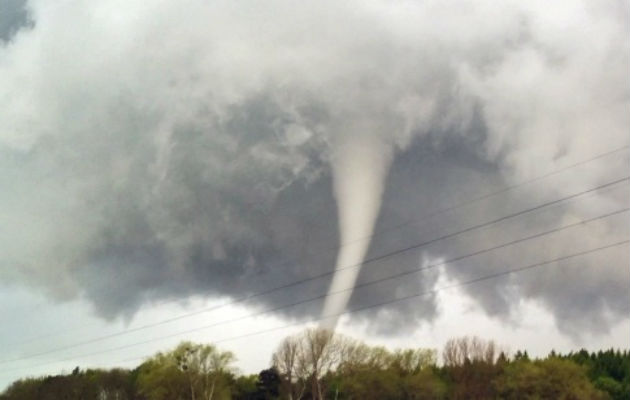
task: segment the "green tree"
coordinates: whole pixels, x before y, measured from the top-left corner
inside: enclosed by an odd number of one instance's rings
[[[138,379],[139,392],[150,400],[174,399],[210,400],[230,397],[229,384],[232,367],[235,357],[231,352],[220,351],[214,345],[195,344],[188,342],[183,342],[169,353],[159,353],[141,367]]]
[[[279,397],[280,392],[281,378],[277,370],[273,367],[268,369],[260,371],[256,385],[257,386],[258,398],[267,400],[276,399]]]
[[[621,383],[610,377],[606,376],[601,376],[595,380],[594,384],[596,388],[604,392],[608,393],[612,400],[619,400],[626,399],[630,398]]]
[[[447,389],[446,385],[435,372],[433,368],[425,368],[411,375],[406,376],[402,378],[402,385],[404,394],[403,398],[416,400],[437,400],[446,398]]]
[[[606,395],[595,388],[588,378],[586,368],[568,360],[564,360],[557,358],[549,358],[545,360],[539,360],[532,362],[522,359],[506,365],[501,376],[494,380],[494,384],[498,397],[503,399],[524,400],[533,399],[588,400],[607,399]]]
[[[253,375],[248,375],[236,377],[231,384],[232,390],[231,389],[232,398],[235,400],[258,400],[258,375],[252,374]]]
[[[43,378],[28,378],[26,379],[21,379],[14,382],[6,389],[2,395],[0,395],[0,399],[7,400],[34,400],[38,398],[39,391],[43,381]]]

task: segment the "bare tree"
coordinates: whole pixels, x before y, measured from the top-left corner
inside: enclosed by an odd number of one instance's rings
[[[302,364],[303,370],[308,372],[311,378],[312,396],[317,399],[323,399],[321,384],[320,380],[324,373],[333,368],[338,355],[335,348],[335,337],[334,332],[322,329],[307,329],[304,333],[300,343],[301,347],[300,356],[300,363]]]
[[[495,364],[497,353],[497,347],[494,341],[490,340],[488,341],[475,337],[464,336],[459,338],[449,339],[445,345],[443,352],[443,361],[446,366],[461,366],[468,362],[485,362],[489,364]]]
[[[285,339],[280,345],[272,357],[272,363],[284,377],[288,395],[291,400],[299,400],[303,395],[306,388],[306,384],[310,381],[313,399],[324,399],[321,379],[327,372],[336,369],[347,355],[351,341],[331,331],[320,329],[307,329],[299,334]]]
[[[390,351],[383,347],[371,347],[361,342],[327,330],[319,329],[308,329],[298,334],[285,338],[278,347],[272,357],[272,365],[283,375],[287,397],[292,400],[300,400],[304,394],[307,384],[310,383],[312,399],[323,400],[325,391],[322,385],[322,377],[331,371],[342,371],[346,374],[352,374],[366,370],[383,370],[394,368],[406,375],[411,375],[417,373],[427,367],[435,364],[436,354],[435,350],[427,349],[415,349]]]
[[[282,341],[272,357],[272,364],[284,378],[285,389],[288,395],[289,400],[300,400],[304,392],[305,386],[305,377],[300,375],[298,369],[298,362],[301,357],[299,353],[301,348],[298,336],[289,336]],[[295,384],[301,384],[301,388],[296,391]]]

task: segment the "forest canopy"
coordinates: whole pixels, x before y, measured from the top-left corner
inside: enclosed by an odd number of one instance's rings
[[[321,329],[309,329],[285,338],[274,352],[269,367],[254,375],[242,375],[235,367],[235,355],[210,344],[183,342],[173,349],[158,353],[133,369],[82,369],[78,366],[69,374],[26,378],[13,382],[0,396],[0,400],[58,399],[141,400],[210,400],[229,399],[252,400],[275,399],[304,400],[337,399],[544,399],[630,399],[630,353],[626,350],[610,350],[595,352],[581,351],[561,354],[552,351],[547,357],[532,359],[527,352],[519,350],[511,355],[493,341],[474,337],[459,337],[447,341],[438,360],[438,350],[425,348],[391,349],[380,346],[370,346],[356,339]]]

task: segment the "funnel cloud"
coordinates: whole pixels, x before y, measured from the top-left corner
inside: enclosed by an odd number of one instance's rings
[[[358,265],[362,263],[369,245],[369,237],[372,236],[380,208],[381,199],[391,151],[378,135],[369,131],[375,128],[369,123],[364,122],[356,126],[352,126],[351,131],[357,134],[342,137],[335,146],[336,152],[332,161],[335,196],[338,208],[340,246],[335,267],[336,271],[332,279],[329,295],[326,299],[322,313],[324,328],[334,329],[337,323],[338,315],[345,311],[352,292],[348,291],[339,292],[355,285],[360,271]],[[346,268],[350,266],[358,266],[355,268]]]

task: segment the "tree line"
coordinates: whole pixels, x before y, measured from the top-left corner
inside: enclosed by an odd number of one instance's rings
[[[491,341],[473,337],[462,337],[449,340],[442,350],[442,362],[438,363],[436,350],[421,348],[391,350],[380,346],[370,346],[356,339],[321,329],[308,329],[283,340],[273,354],[269,368],[252,375],[240,375],[234,366],[236,359],[233,353],[222,350],[213,345],[183,342],[170,351],[157,353],[134,369],[75,369],[69,374],[25,378],[12,383],[0,396],[0,400],[96,399],[101,400],[213,400],[226,399],[249,400],[278,399],[294,400],[349,399],[562,399],[569,400],[630,399],[630,354],[627,350],[585,351],[557,354],[553,350],[547,357],[531,359],[525,350],[511,355]]]

